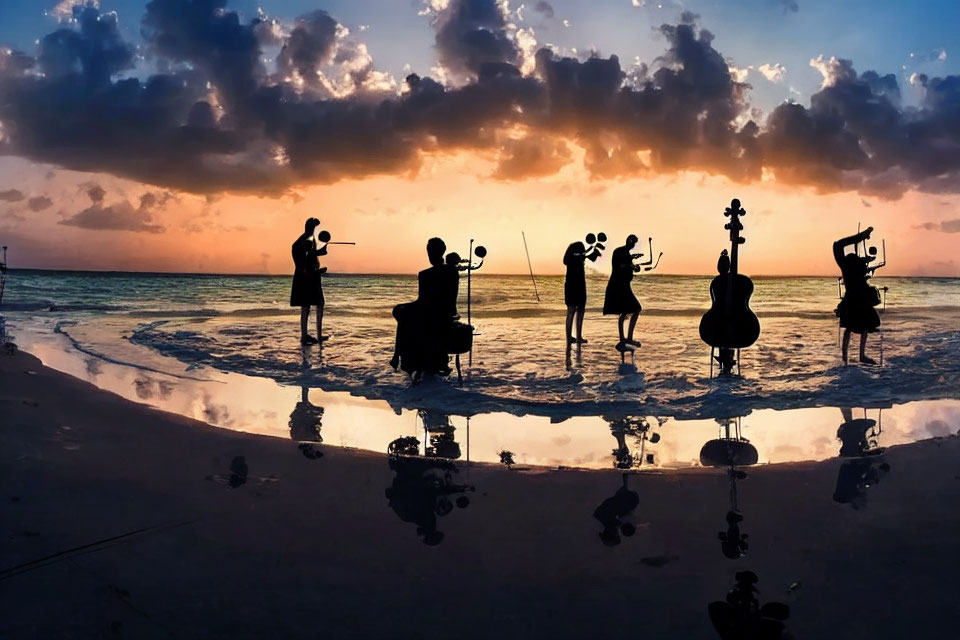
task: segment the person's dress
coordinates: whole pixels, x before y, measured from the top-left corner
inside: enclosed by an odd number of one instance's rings
[[[587,298],[584,263],[585,257],[581,254],[586,250],[582,244],[578,242],[570,245],[565,253],[563,262],[566,267],[566,276],[564,284],[564,299],[567,307],[585,307]]]
[[[326,254],[326,248],[317,250],[315,240],[311,237],[302,236],[293,243],[291,250],[295,266],[295,271],[291,288],[290,307],[324,306],[325,302],[322,287],[321,272],[318,264],[317,257]]]
[[[625,246],[615,249],[612,255],[612,268],[611,275],[606,288],[603,310],[603,315],[612,315],[629,314],[640,312],[642,307],[632,290],[631,285],[634,272],[630,250]]]

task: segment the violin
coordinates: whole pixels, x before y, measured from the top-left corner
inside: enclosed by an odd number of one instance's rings
[[[755,343],[760,334],[760,324],[758,318],[748,305],[755,286],[749,277],[738,272],[738,248],[746,242],[740,233],[743,229],[741,218],[747,213],[741,208],[739,199],[733,199],[730,206],[723,214],[731,220],[723,227],[729,231],[731,248],[728,256],[722,254],[718,266],[719,275],[714,278],[710,286],[712,307],[702,317],[699,327],[699,332],[702,340],[712,347],[728,350],[746,348]]]

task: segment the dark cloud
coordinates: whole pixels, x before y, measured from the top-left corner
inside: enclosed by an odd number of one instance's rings
[[[82,185],[87,195],[94,204],[100,203],[104,200],[106,193],[105,189],[98,184],[92,183],[89,183]]]
[[[16,189],[10,189],[6,190],[0,191],[0,201],[7,202],[19,202],[25,199],[25,195],[20,191]]]
[[[954,219],[937,223],[933,222],[929,222],[918,225],[914,225],[914,229],[920,229],[930,231],[938,231],[946,233],[960,233],[960,219]]]
[[[323,63],[329,61],[333,53],[336,40],[338,23],[324,11],[318,10],[298,18],[292,32],[282,48],[277,60],[279,71],[286,73],[297,71],[308,83],[317,81],[317,72]]]
[[[37,196],[29,198],[27,205],[30,210],[34,212],[38,212],[46,209],[53,205],[53,200],[46,196]]]
[[[799,8],[798,2],[795,0],[779,0],[779,3],[784,13],[794,13],[798,12]]]
[[[93,201],[91,206],[66,219],[62,220],[60,224],[79,227],[90,230],[108,230],[153,233],[160,233],[165,230],[163,226],[154,223],[153,213],[175,197],[168,192],[157,193],[147,192],[139,198],[139,205],[135,207],[127,200],[108,206],[102,205],[103,195],[98,192],[100,198]]]
[[[493,0],[451,0],[448,7],[435,17],[436,39],[435,45],[440,63],[447,69],[455,74],[470,76],[478,76],[485,65],[518,64],[521,56],[516,44],[507,32],[508,18],[502,4]]]
[[[11,153],[71,169],[107,172],[161,186],[206,194],[231,191],[281,195],[299,186],[380,174],[413,175],[427,153],[473,149],[498,160],[494,178],[511,180],[551,174],[573,160],[570,144],[584,148],[584,168],[600,179],[694,170],[748,182],[760,179],[765,170],[778,181],[830,191],[856,190],[866,197],[896,198],[909,188],[950,194],[960,191],[960,76],[914,78],[925,94],[920,107],[902,106],[898,78],[869,71],[859,74],[849,60],[816,60],[826,82],[807,104],[783,103],[762,123],[748,101],[749,86],[732,78],[725,57],[713,47],[713,36],[687,11],[678,24],[659,27],[667,49],[657,60],[625,72],[617,56],[563,57],[544,47],[531,60],[518,48],[516,31],[498,0],[454,0],[432,15],[438,58],[453,86],[411,73],[402,92],[378,92],[367,85],[375,73],[365,49],[326,13],[319,10],[296,19],[288,36],[263,14],[246,23],[221,0],[151,0],[140,27],[154,76],[128,77],[134,49],[120,40],[115,16],[88,6],[76,11],[76,22],[42,39],[37,57],[0,49],[0,113]],[[141,207],[104,206],[104,194],[88,189],[94,210],[78,220],[137,220]],[[275,70],[265,68],[263,46],[280,46]],[[325,70],[350,67],[335,91]]]
[[[41,72],[51,79],[69,77],[79,74],[93,89],[109,86],[114,75],[133,67],[134,48],[123,41],[119,32],[116,13],[102,13],[91,5],[73,7],[73,14],[79,29],[62,28],[41,39],[37,61]]]
[[[548,1],[544,0],[538,0],[534,6],[534,10],[549,19],[554,17],[555,13],[553,6]]]
[[[495,179],[512,180],[530,177],[551,175],[570,162],[572,155],[568,146],[563,140],[546,138],[538,136],[528,136],[518,140],[509,140],[501,146],[500,156],[497,168],[494,174]]]

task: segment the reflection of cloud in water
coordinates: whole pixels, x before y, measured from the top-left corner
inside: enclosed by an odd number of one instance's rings
[[[87,373],[94,378],[102,374],[103,370],[100,359],[92,357],[85,358],[85,368]]]
[[[225,404],[217,404],[213,403],[210,394],[204,393],[200,410],[204,420],[217,426],[226,427],[232,427],[234,421],[230,414],[230,408]]]
[[[933,437],[946,437],[952,435],[952,431],[949,425],[943,420],[936,419],[926,423],[925,430]]]
[[[135,392],[138,398],[142,400],[165,399],[171,395],[175,387],[174,383],[166,380],[156,380],[144,372],[139,372],[133,381]]]

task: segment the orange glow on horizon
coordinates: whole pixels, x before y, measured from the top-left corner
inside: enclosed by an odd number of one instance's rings
[[[219,273],[290,273],[289,248],[307,217],[318,216],[335,241],[357,241],[357,247],[333,246],[324,264],[334,273],[414,273],[426,265],[424,248],[427,238],[437,235],[465,257],[470,237],[489,248],[484,274],[526,274],[528,270],[520,232],[525,231],[534,270],[538,275],[563,274],[561,259],[566,245],[590,232],[606,231],[610,251],[633,232],[644,246],[652,235],[655,252],[665,252],[658,273],[712,275],[720,249],[730,246],[722,213],[732,197],[740,198],[748,213],[744,219],[746,243],[741,250],[741,271],[753,275],[834,275],[837,271],[830,249],[834,239],[856,232],[859,223],[876,227],[875,241],[886,238],[889,266],[882,275],[923,275],[960,276],[955,234],[923,229],[921,225],[954,217],[960,198],[909,192],[900,201],[885,201],[852,193],[818,194],[809,188],[787,187],[768,181],[739,186],[724,178],[692,173],[622,180],[593,181],[577,161],[566,166],[555,176],[518,182],[492,180],[493,160],[464,153],[427,158],[416,177],[376,177],[302,189],[298,197],[272,198],[230,195],[210,200],[183,193],[153,214],[153,222],[166,228],[161,234],[68,227],[60,222],[91,204],[79,184],[94,182],[105,187],[108,205],[119,197],[135,202],[141,193],[158,189],[107,176],[61,171],[45,182],[34,177],[47,169],[28,164],[18,170],[29,188],[32,181],[56,202],[42,212],[24,211],[0,219],[0,240],[11,246],[12,267]],[[610,267],[606,257],[595,266],[604,273]],[[0,202],[0,213],[12,208]]]

